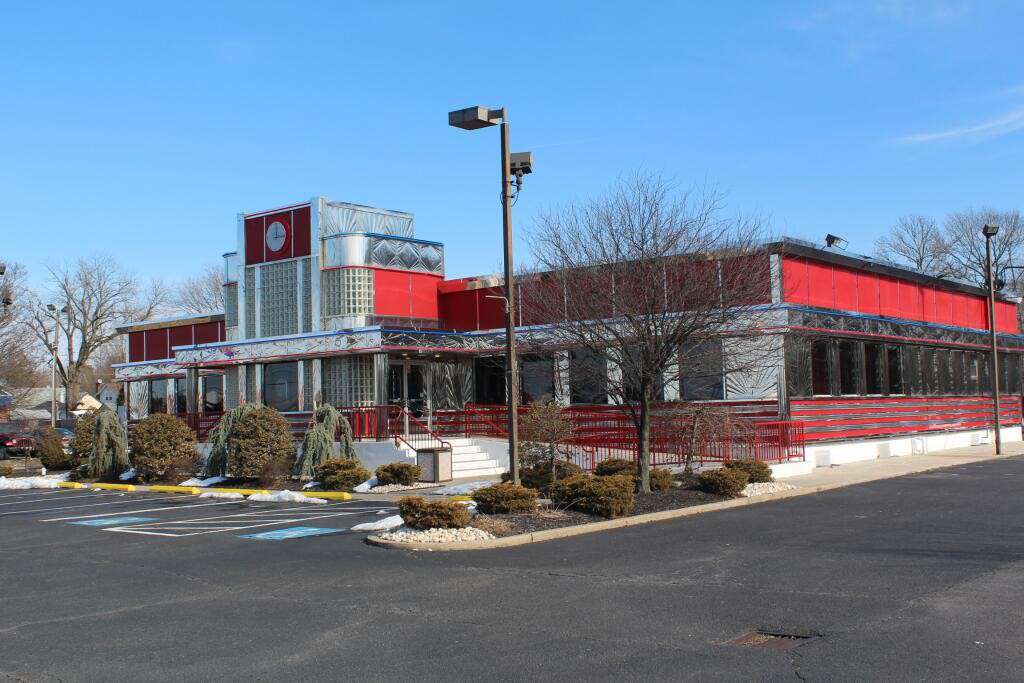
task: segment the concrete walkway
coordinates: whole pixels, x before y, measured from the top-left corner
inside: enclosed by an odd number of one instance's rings
[[[782,480],[801,489],[833,488],[901,476],[935,469],[1017,455],[1024,455],[1024,442],[1011,442],[1003,445],[1003,455],[997,456],[993,445],[983,445],[940,451],[923,455],[916,455],[887,458],[817,468],[810,474],[788,477]]]

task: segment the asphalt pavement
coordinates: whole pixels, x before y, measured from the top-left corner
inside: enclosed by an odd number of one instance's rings
[[[502,550],[419,554],[369,547],[348,527],[378,518],[384,503],[351,502],[320,506],[266,505],[176,497],[0,491],[0,566],[6,588],[0,595],[0,680],[459,680],[488,678],[506,680],[848,680],[1021,679],[1024,632],[1024,459],[1008,457],[721,512]],[[262,541],[246,536],[297,526],[331,530],[324,535]],[[752,639],[778,648],[727,643],[755,631],[798,637]],[[130,520],[96,525],[76,523],[105,517]]]

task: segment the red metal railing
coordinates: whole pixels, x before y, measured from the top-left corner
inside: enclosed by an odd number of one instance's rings
[[[450,443],[444,440],[424,422],[414,415],[406,408],[401,408],[399,412],[391,417],[389,421],[389,430],[393,437],[396,447],[403,443],[414,450],[431,448],[451,451],[452,447]]]

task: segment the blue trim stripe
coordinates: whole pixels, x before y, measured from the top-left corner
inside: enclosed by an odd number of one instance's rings
[[[70,522],[70,524],[76,525],[96,527],[113,526],[132,523],[137,523],[158,521],[158,518],[133,516],[122,516],[120,517],[111,517],[94,519]]]
[[[319,536],[336,534],[344,532],[346,529],[297,526],[277,530],[238,536],[241,538],[278,541],[313,536]]]

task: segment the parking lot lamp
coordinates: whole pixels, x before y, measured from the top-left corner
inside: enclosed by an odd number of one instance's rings
[[[988,303],[990,342],[990,360],[991,388],[993,404],[995,431],[995,450],[997,455],[1002,455],[1001,434],[1001,417],[999,377],[999,369],[995,314],[995,283],[992,264],[991,239],[998,233],[999,227],[995,225],[985,224],[982,230],[985,240],[986,270],[986,278],[988,286]]]

